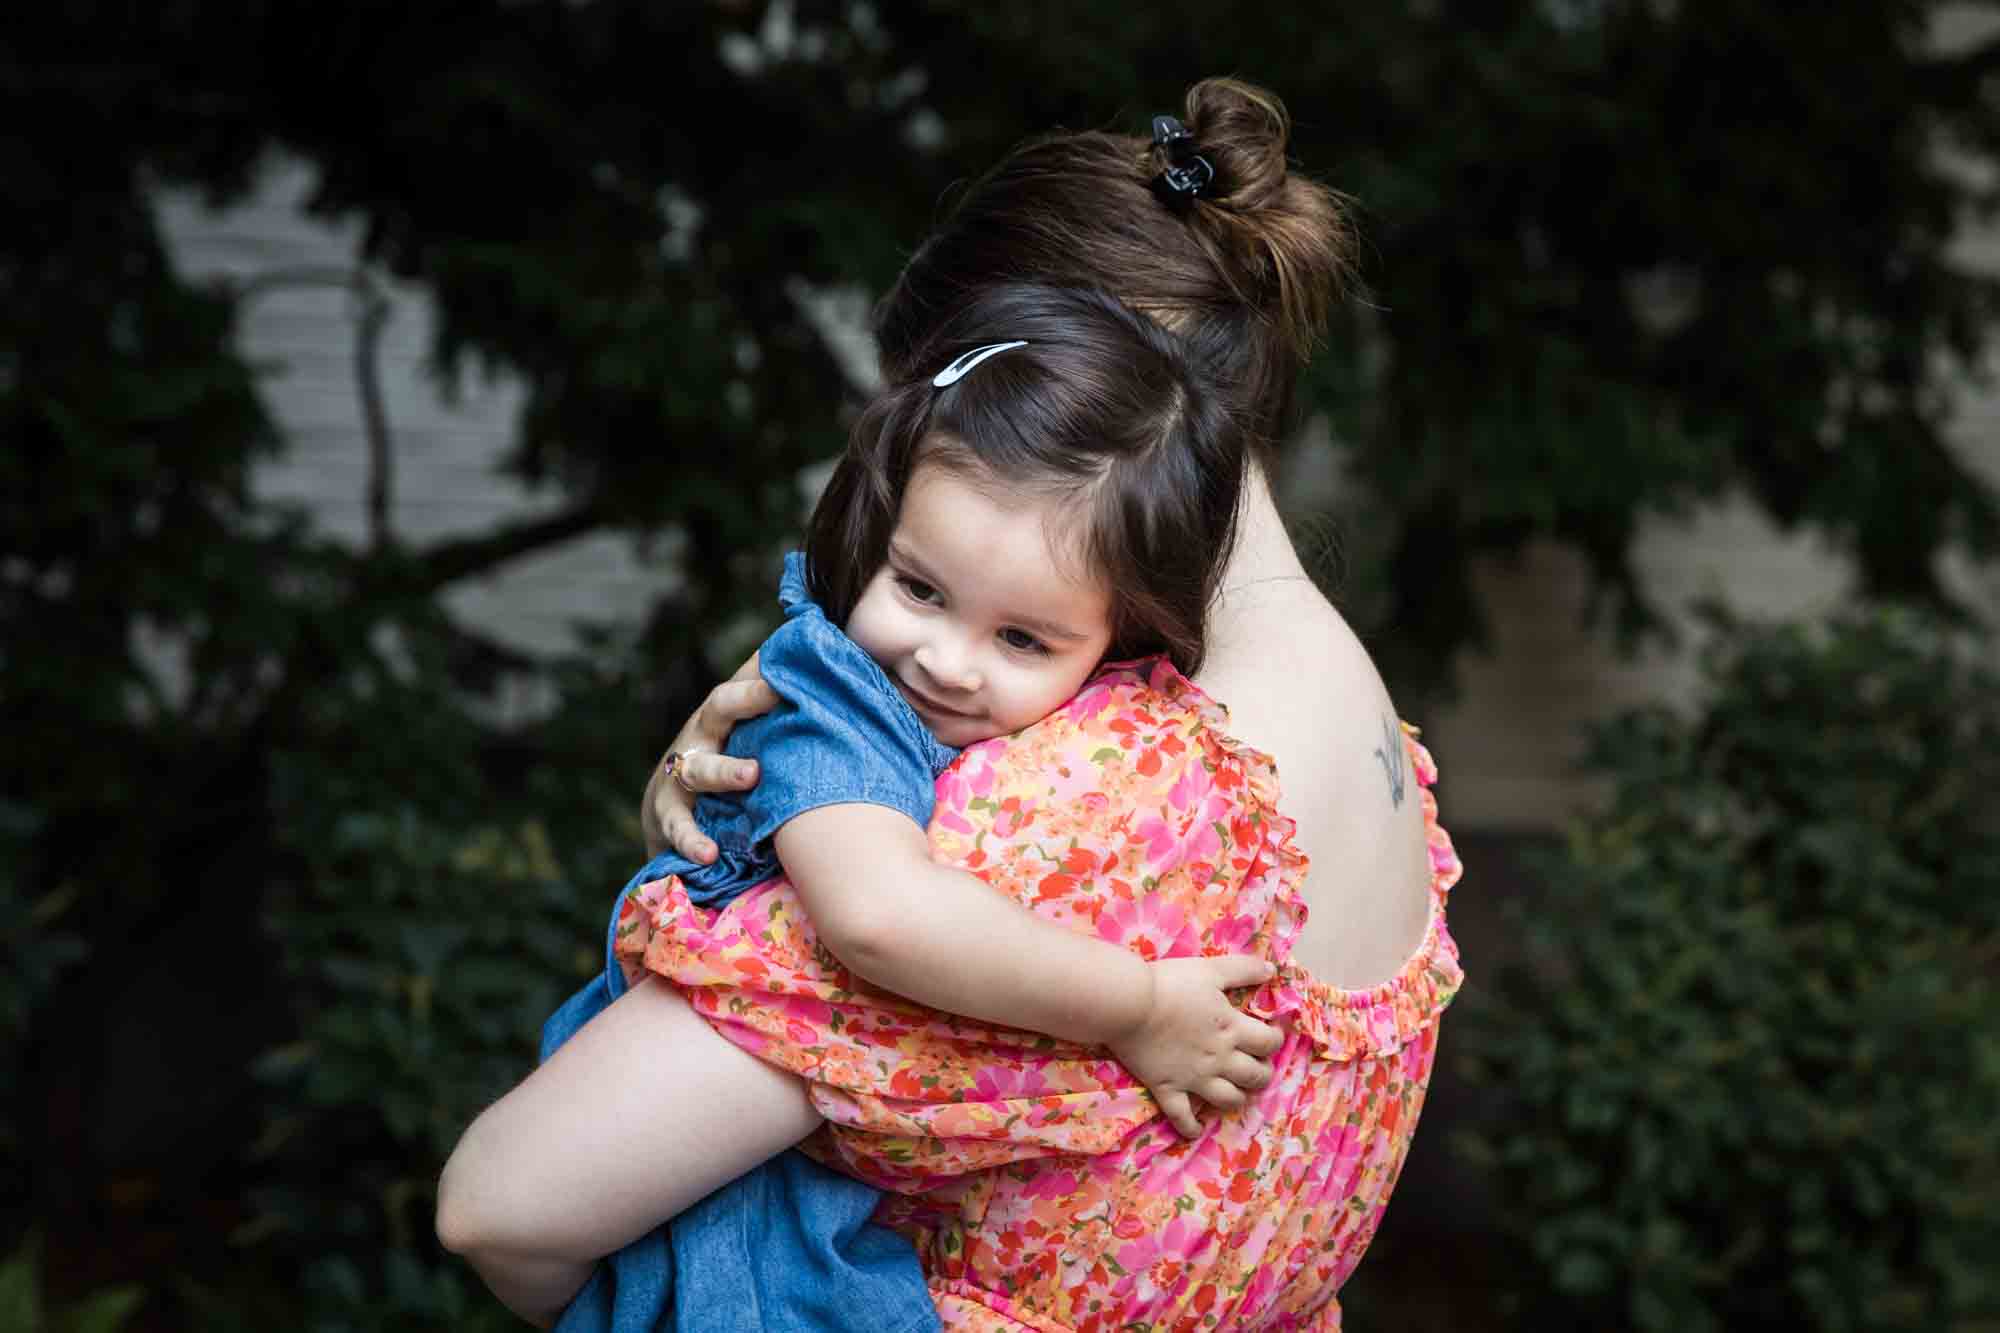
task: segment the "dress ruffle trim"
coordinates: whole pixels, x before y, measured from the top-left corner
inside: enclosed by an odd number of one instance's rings
[[[1323,983],[1289,958],[1310,913],[1302,893],[1310,859],[1295,843],[1296,821],[1281,811],[1281,789],[1274,759],[1230,733],[1227,710],[1162,659],[1148,673],[1147,685],[1197,710],[1213,745],[1240,765],[1250,799],[1259,806],[1268,830],[1267,852],[1280,879],[1267,955],[1279,965],[1279,975],[1250,995],[1245,1011],[1268,1021],[1286,1020],[1330,1059],[1392,1055],[1436,1022],[1463,982],[1463,970],[1444,916],[1447,896],[1463,872],[1448,832],[1439,824],[1435,794],[1437,766],[1410,723],[1399,724],[1418,783],[1431,868],[1432,900],[1424,938],[1392,979],[1374,987],[1350,990]]]

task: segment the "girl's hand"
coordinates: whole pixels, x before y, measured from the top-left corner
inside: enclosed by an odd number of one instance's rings
[[[1229,1111],[1245,1105],[1248,1094],[1267,1086],[1274,1074],[1269,1058],[1284,1041],[1280,1030],[1245,1014],[1231,1005],[1224,991],[1269,981],[1275,970],[1266,960],[1244,955],[1172,958],[1151,963],[1152,997],[1145,1020],[1128,1036],[1110,1044],[1111,1051],[1134,1077],[1146,1085],[1168,1119],[1184,1137],[1197,1138],[1202,1130],[1189,1099],[1192,1095]]]
[[[716,844],[699,829],[694,819],[695,792],[746,791],[758,782],[757,761],[730,757],[720,751],[737,722],[768,712],[778,704],[777,695],[758,673],[758,659],[755,654],[728,680],[716,686],[676,735],[667,752],[681,755],[677,775],[669,779],[662,762],[655,765],[641,802],[641,825],[649,857],[670,847],[682,856],[705,865],[717,856]]]

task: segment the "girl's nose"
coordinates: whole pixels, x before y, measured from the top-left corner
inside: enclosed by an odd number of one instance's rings
[[[972,664],[970,653],[951,639],[938,639],[919,645],[915,653],[916,662],[939,687],[956,692],[975,692],[983,682]]]

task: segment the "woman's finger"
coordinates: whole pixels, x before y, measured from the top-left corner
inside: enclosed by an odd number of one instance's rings
[[[779,701],[776,692],[760,676],[722,682],[713,688],[695,715],[696,729],[715,746],[720,746],[737,723],[770,711]]]
[[[719,792],[745,790],[756,785],[758,770],[755,761],[710,751],[682,752],[677,773],[677,781],[697,792]]]
[[[692,816],[683,809],[675,808],[663,818],[662,822],[668,845],[681,856],[704,865],[713,861],[718,853],[717,845],[702,832]]]
[[[691,811],[691,798],[687,798],[665,774],[662,765],[655,763],[643,795],[640,810],[641,831],[648,857],[656,856],[673,845],[666,831],[676,815]]]

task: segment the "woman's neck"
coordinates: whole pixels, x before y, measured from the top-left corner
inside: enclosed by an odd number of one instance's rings
[[[1196,682],[1226,698],[1267,679],[1273,662],[1272,647],[1316,625],[1327,629],[1340,624],[1337,612],[1321,592],[1294,547],[1261,468],[1252,467],[1246,479],[1234,544],[1204,624],[1207,652]]]
[[[1233,608],[1241,606],[1264,590],[1289,585],[1294,594],[1313,588],[1311,577],[1300,559],[1272,495],[1264,469],[1253,465],[1246,475],[1242,502],[1238,515],[1235,544],[1224,569],[1211,617],[1225,615]]]

